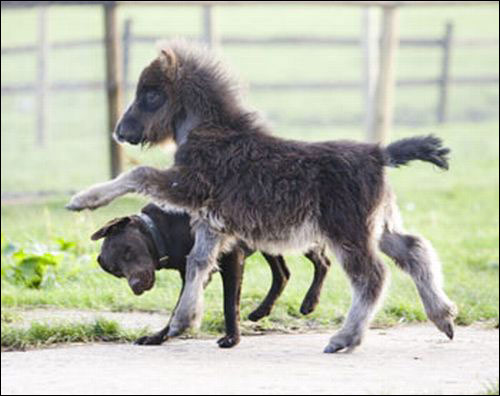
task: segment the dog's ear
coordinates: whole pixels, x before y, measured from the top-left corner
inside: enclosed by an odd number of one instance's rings
[[[111,234],[111,232],[115,231],[129,223],[132,219],[128,216],[124,217],[116,218],[107,223],[97,231],[91,236],[91,240],[95,241],[107,236]]]

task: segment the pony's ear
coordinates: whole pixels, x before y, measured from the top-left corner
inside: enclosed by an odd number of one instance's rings
[[[131,217],[124,217],[116,218],[110,221],[98,230],[91,236],[91,240],[95,241],[105,237],[109,235],[113,232],[123,227],[131,221]]]
[[[176,69],[177,65],[177,58],[174,51],[170,48],[160,48],[159,60],[161,65],[164,70],[172,71]]]

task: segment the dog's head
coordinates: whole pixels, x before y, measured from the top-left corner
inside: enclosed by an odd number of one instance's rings
[[[155,145],[172,139],[178,144],[182,144],[187,138],[188,133],[206,119],[219,120],[232,114],[239,105],[239,93],[238,84],[229,74],[223,64],[204,48],[177,40],[162,44],[157,57],[142,71],[137,86],[134,99],[116,125],[114,136],[117,141],[133,144]]]
[[[156,261],[150,239],[145,231],[140,219],[136,216],[129,216],[115,219],[109,222],[97,231],[90,237],[93,241],[104,238],[104,241],[100,253],[97,259],[99,264],[103,270],[119,278],[126,278],[130,287],[136,295],[140,295],[154,286],[155,280]]]

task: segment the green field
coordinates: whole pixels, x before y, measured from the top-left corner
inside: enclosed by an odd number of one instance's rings
[[[58,92],[50,94],[46,148],[35,146],[35,101],[31,94],[2,95],[1,192],[77,189],[108,176],[105,99],[104,92]],[[223,47],[223,54],[245,82],[303,82],[360,80],[362,75],[362,53],[358,47],[334,46],[267,46]],[[361,92],[354,90],[333,91],[290,91],[248,92],[248,102],[270,118],[277,134],[307,139],[320,134],[325,138],[347,137],[353,129],[361,130],[363,117],[363,100]],[[245,37],[294,36],[324,36],[357,37],[361,28],[361,11],[357,7],[299,6],[261,6],[257,7],[223,7],[216,9],[217,28],[221,36]],[[475,7],[444,7],[402,8],[401,13],[401,37],[439,38],[443,35],[447,21],[454,22],[456,39],[477,38],[499,39],[499,15],[497,6]],[[127,7],[120,8],[120,22],[132,17],[134,33],[166,37],[201,34],[201,10],[197,7]],[[104,79],[104,50],[99,47],[51,51],[48,61],[49,81],[92,81]],[[48,11],[50,42],[103,37],[102,11],[97,7],[54,7]],[[498,120],[498,85],[484,86],[452,86],[450,93],[450,117],[456,122]],[[432,126],[435,121],[435,110],[438,97],[436,86],[397,89],[395,118],[399,125]],[[498,47],[455,47],[451,55],[451,76],[498,75],[499,64]],[[400,48],[398,59],[398,78],[435,78],[439,75],[442,55],[438,48]],[[32,10],[1,10],[1,47],[33,43],[37,36],[36,29],[37,13]],[[1,84],[32,83],[37,72],[34,54],[2,55]],[[141,70],[155,55],[155,47],[149,44],[137,44],[132,47],[130,80],[135,82]],[[137,149],[127,149],[129,156],[155,164],[165,164],[164,155],[146,154]]]
[[[452,149],[451,171],[442,172],[427,164],[413,164],[409,167],[390,171],[390,179],[397,193],[407,229],[422,234],[432,241],[442,258],[447,292],[460,308],[459,324],[483,321],[498,325],[499,299],[499,158],[498,87],[488,87],[454,87],[451,92],[450,107],[453,123],[439,127],[434,124],[434,111],[437,97],[435,88],[399,89],[396,96],[396,117],[400,121],[391,139],[432,132],[443,138]],[[171,311],[180,288],[180,281],[174,272],[162,271],[153,290],[140,297],[134,296],[124,280],[115,279],[101,271],[95,260],[100,246],[88,238],[98,227],[113,217],[137,212],[146,202],[136,197],[126,197],[99,211],[74,214],[62,209],[68,198],[62,195],[43,202],[1,204],[2,256],[1,304],[2,317],[11,310],[43,306],[119,310]],[[30,95],[2,96],[1,192],[77,189],[108,177],[104,97],[102,93],[60,93],[51,95],[47,147],[34,146],[34,101]],[[249,93],[249,102],[272,119],[276,134],[297,139],[322,140],[341,138],[362,139],[362,98],[358,91],[341,91],[328,93],[303,92],[271,93]],[[224,48],[224,54],[246,81],[284,81],[353,80],[361,75],[361,52],[353,48],[280,47]],[[219,29],[222,35],[330,35],[351,36],[359,33],[360,13],[355,7],[229,7],[218,10]],[[293,277],[271,316],[256,325],[244,322],[245,331],[264,329],[299,330],[335,325],[341,322],[350,304],[350,294],[347,280],[338,266],[334,266],[326,282],[321,302],[315,312],[306,318],[300,317],[299,306],[312,278],[312,265],[302,256],[286,256]],[[498,6],[470,8],[404,8],[401,14],[401,36],[441,37],[447,19],[454,21],[457,38],[499,38]],[[121,21],[132,16],[136,32],[168,36],[199,33],[200,12],[195,8],[124,7],[120,12]],[[380,325],[426,320],[412,281],[388,262],[393,274],[385,303],[375,320]],[[102,34],[101,14],[98,9],[73,7],[50,9],[50,40],[94,38]],[[52,54],[49,66],[52,81],[103,79],[103,50],[75,50]],[[258,252],[247,260],[242,297],[243,319],[261,301],[270,285],[271,272]],[[457,75],[498,74],[498,49],[458,48],[452,55],[452,74]],[[423,78],[437,76],[441,54],[435,49],[402,49],[398,58],[399,77]],[[36,36],[34,11],[1,11],[2,46],[34,42]],[[2,84],[32,82],[35,74],[34,58],[30,55],[2,56]],[[222,287],[216,275],[206,291],[206,311],[202,331],[213,332],[222,329]],[[172,151],[127,149],[127,155],[140,162],[166,166],[171,162]],[[155,55],[154,48],[138,44],[133,51],[132,79],[136,77],[145,63]]]

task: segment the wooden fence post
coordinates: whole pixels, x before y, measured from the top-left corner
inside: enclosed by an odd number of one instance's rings
[[[202,39],[205,44],[210,48],[214,48],[217,44],[218,40],[215,26],[214,7],[210,5],[202,5],[202,15],[203,35]]]
[[[446,25],[445,34],[442,43],[442,47],[443,51],[441,69],[441,75],[439,81],[439,94],[437,110],[437,120],[439,124],[441,124],[447,121],[448,113],[448,102],[450,83],[450,65],[451,61],[450,57],[453,37],[453,24],[449,21]]]
[[[372,7],[366,7],[362,9],[362,28],[361,37],[363,57],[363,65],[362,76],[363,86],[365,121],[365,130],[367,141],[374,141],[374,103],[377,74],[378,74],[379,42],[379,32],[375,18],[375,14],[376,10]]]
[[[375,107],[375,119],[374,132],[371,140],[375,142],[384,143],[388,142],[393,120],[394,106],[395,77],[396,65],[396,57],[399,40],[399,9],[395,6],[387,6],[383,8],[382,23],[382,30],[380,48],[380,57],[379,70],[376,87],[374,109]]]
[[[123,164],[122,158],[123,154],[121,146],[114,141],[112,133],[119,118],[122,108],[123,93],[122,74],[120,51],[120,39],[118,34],[117,5],[113,2],[109,2],[104,5],[105,39],[106,63],[106,84],[108,107],[108,127],[106,132],[110,146],[110,162],[111,177],[113,178],[122,172]]]
[[[123,39],[123,45],[122,43],[123,49],[123,93],[126,98],[128,91],[128,86],[130,67],[130,53],[131,49],[132,27],[132,19],[128,18],[125,22],[124,26]]]
[[[49,50],[47,32],[47,6],[43,6],[38,9],[38,31],[37,60],[37,75],[36,98],[36,106],[37,110],[36,121],[36,144],[41,147],[45,146],[46,142],[47,107],[48,92],[47,69],[47,60]]]

